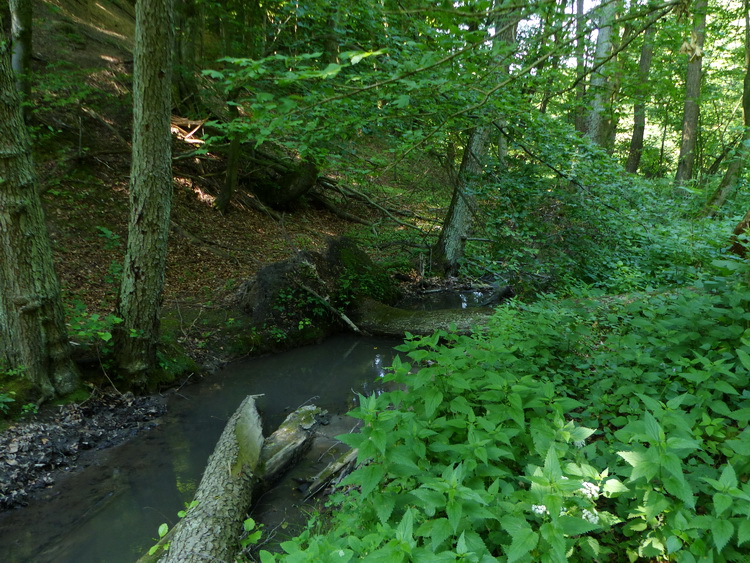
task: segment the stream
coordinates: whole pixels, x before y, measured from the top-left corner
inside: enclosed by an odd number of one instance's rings
[[[296,490],[293,477],[309,478],[339,455],[333,436],[350,431],[357,421],[342,415],[356,405],[356,393],[368,395],[383,390],[379,383],[395,354],[396,341],[341,335],[318,344],[271,356],[236,361],[199,384],[184,387],[169,397],[168,413],[157,427],[116,448],[87,454],[93,456],[87,468],[58,478],[55,486],[42,492],[29,506],[0,514],[0,561],[7,563],[35,562],[76,563],[133,562],[153,545],[160,523],[175,524],[178,512],[191,500],[209,457],[228,419],[247,394],[263,394],[256,402],[263,416],[265,436],[270,434],[289,413],[304,404],[315,404],[330,411],[332,423],[319,429],[322,435],[306,458],[286,479],[260,498],[252,517],[264,523],[266,534],[279,542],[295,534],[295,526],[284,523],[298,514],[303,495]]]

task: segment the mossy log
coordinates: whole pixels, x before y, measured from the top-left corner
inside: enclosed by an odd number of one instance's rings
[[[475,331],[476,327],[485,326],[493,315],[495,311],[491,308],[478,308],[431,310],[426,311],[418,310],[409,310],[392,307],[370,299],[364,299],[359,305],[356,311],[352,316],[360,329],[374,335],[402,338],[406,332],[417,335],[429,335],[438,330],[443,330],[461,334],[469,334]]]
[[[238,550],[242,524],[252,504],[253,494],[277,478],[297,460],[311,444],[322,410],[312,405],[303,407],[291,413],[268,439],[263,440],[260,420],[253,396],[249,396],[242,403],[227,424],[209,460],[195,496],[195,504],[181,521],[161,540],[160,544],[170,543],[168,551],[159,550],[152,556],[143,556],[138,563],[144,563],[158,560],[162,563],[176,563],[214,561],[233,561]]]

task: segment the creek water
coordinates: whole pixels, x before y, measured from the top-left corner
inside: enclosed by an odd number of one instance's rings
[[[367,395],[383,390],[380,381],[395,355],[395,341],[341,335],[318,344],[271,356],[237,361],[199,384],[185,387],[169,397],[169,412],[157,427],[116,448],[93,454],[88,467],[61,477],[55,486],[47,490],[27,507],[0,514],[0,561],[7,563],[37,562],[104,563],[133,562],[153,545],[159,525],[165,522],[172,526],[185,503],[191,500],[209,456],[228,419],[247,394],[263,394],[256,402],[263,416],[266,436],[270,434],[288,413],[305,404],[315,404],[328,410],[332,416],[330,425],[321,427],[322,439],[317,441],[306,462],[296,468],[292,476],[310,477],[338,454],[333,436],[352,430],[356,420],[341,415],[355,405],[357,392]],[[294,531],[282,522],[293,513],[297,513],[302,496],[288,479],[262,497],[254,517],[263,522],[270,533],[289,536]]]

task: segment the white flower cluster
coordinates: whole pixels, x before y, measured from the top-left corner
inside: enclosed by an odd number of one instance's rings
[[[587,509],[583,509],[582,512],[581,517],[589,522],[593,524],[598,524],[599,520],[599,517],[596,511],[591,511]]]
[[[588,498],[592,501],[598,499],[600,492],[600,487],[592,483],[583,481],[581,489],[580,487],[579,492]]]
[[[540,515],[546,514],[550,513],[545,505],[532,505],[532,508],[531,506],[533,512]]]

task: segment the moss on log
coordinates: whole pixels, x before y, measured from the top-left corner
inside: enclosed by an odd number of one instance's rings
[[[402,338],[406,332],[417,335],[429,335],[438,330],[443,330],[461,334],[469,334],[475,331],[476,327],[485,326],[494,313],[494,309],[488,308],[451,309],[426,311],[398,309],[373,300],[366,299],[361,302],[353,317],[359,328],[371,334],[398,338]]]

